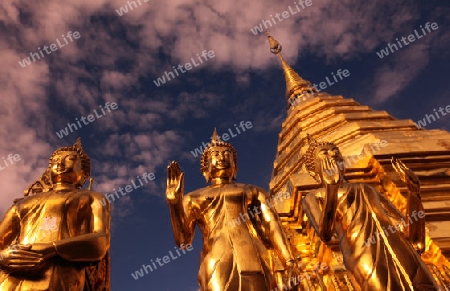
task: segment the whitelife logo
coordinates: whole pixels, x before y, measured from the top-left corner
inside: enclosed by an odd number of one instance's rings
[[[233,220],[228,222],[229,225],[233,228],[234,228],[244,222],[250,220],[250,217],[251,216],[253,218],[258,215],[259,215],[263,212],[261,211],[262,207],[261,204],[260,206],[254,206],[253,209],[248,208],[248,209],[247,213],[243,213],[241,212],[238,217],[233,219]],[[280,192],[269,199],[267,199],[266,204],[270,209],[275,207],[277,204],[282,202],[291,198],[291,196],[289,192],[284,192],[280,193]],[[251,215],[249,216],[248,213]]]
[[[161,75],[163,76],[161,78],[157,78],[157,80],[153,80],[153,81],[157,87],[161,86],[161,85],[166,83],[166,78],[167,76],[167,81],[171,81],[170,80],[175,78],[174,72],[178,77],[180,75],[175,67],[176,66],[172,66],[173,70],[173,72],[169,72],[165,71],[165,75]],[[215,54],[213,50],[208,51],[204,50],[201,55],[205,60],[206,61],[208,61],[208,57],[210,58],[214,58]],[[179,63],[178,68],[183,74],[187,71],[192,69],[192,66],[190,62],[189,62],[184,65],[184,67],[180,64]],[[197,53],[197,57],[200,62],[200,64],[196,63],[193,57],[191,58],[192,64],[196,67],[203,63],[202,58]],[[185,69],[187,70],[183,70],[183,68]],[[171,79],[170,77],[169,75],[171,75]]]
[[[406,41],[406,37],[402,37],[401,40],[405,46],[406,46],[415,41],[417,36],[417,40],[421,38],[427,34],[421,24],[420,27],[423,33],[423,35],[419,34],[415,28],[414,32],[415,36],[411,34],[407,37],[409,42]],[[393,48],[395,48],[395,51],[398,51],[399,49],[396,44],[391,44],[389,43],[387,47],[384,49],[380,50],[377,54],[378,55],[380,59],[384,57],[389,55],[389,50],[390,48],[392,54],[394,52]],[[425,25],[425,30],[426,28],[429,34],[431,32],[430,28],[430,26],[433,31],[438,29],[438,23],[434,22],[430,24],[428,21]],[[398,46],[402,49],[402,45],[400,41],[396,38]]]
[[[141,180],[139,175],[138,177],[137,175],[137,180],[139,181],[139,185],[136,185],[136,184],[134,179],[130,181],[132,183],[127,185],[123,188],[119,186],[117,191],[114,187],[112,194],[104,194],[105,198],[104,198],[99,202],[104,206],[105,206],[107,201],[110,203],[114,202],[117,199],[113,196],[115,195],[118,200],[121,196],[120,197],[119,193],[123,196],[124,196],[136,189],[139,188],[144,185]],[[142,179],[148,184],[150,180],[151,181],[155,180],[155,174],[153,173],[148,174],[146,171],[143,175],[142,173]]]
[[[198,148],[197,148],[193,151],[191,151],[191,154],[195,157],[202,154],[205,149],[210,143],[208,141],[205,145],[205,142],[202,142],[202,145]],[[239,126],[244,133],[246,129],[244,128],[250,129],[253,127],[252,123],[249,121],[241,121],[239,125]],[[230,132],[231,138],[238,136],[241,133],[236,125],[237,124],[234,124],[237,134],[233,134],[233,132],[230,127],[228,130],[229,134]],[[221,137],[220,136],[221,140],[226,141],[230,139],[230,137],[227,133],[223,133]],[[203,149],[202,147],[203,144]],[[244,127],[245,124],[245,128]]]
[[[5,161],[5,157],[2,157],[3,161],[3,164],[6,166],[4,167],[3,168],[1,164],[0,166],[0,171],[8,167],[14,163],[15,162],[17,162],[21,160],[21,158],[19,154],[9,154],[6,160]],[[9,161],[9,165],[8,163],[7,161]]]
[[[345,69],[344,70],[340,69],[336,71],[336,76],[334,72],[331,72],[332,78],[333,78],[335,82],[330,81],[330,80],[327,75],[325,79],[327,82],[329,86],[331,86],[340,81],[338,80],[337,75],[342,81],[344,77],[346,77],[350,76],[350,74],[349,70]],[[290,99],[289,102],[292,106],[294,106],[303,102],[310,98],[312,98],[316,96],[316,92],[304,92],[304,93],[300,95],[296,95],[295,97]],[[322,91],[316,87],[318,86],[323,90],[327,88],[327,84],[325,82],[321,82],[318,84],[313,84],[314,87],[317,92],[321,92]]]
[[[48,55],[57,50],[59,48],[55,45],[57,44],[52,44],[48,47],[49,46],[44,46],[43,49],[46,53]],[[81,37],[79,31],[75,31],[72,35],[72,31],[67,32],[67,39],[68,37],[72,43],[74,38],[75,39],[79,39]],[[44,59],[44,55],[39,46],[38,48],[39,52],[41,56],[40,58],[39,53],[34,53],[30,52],[30,55],[34,63],[35,62],[36,62],[35,56],[38,60],[42,57]],[[31,64],[30,56],[26,58],[28,59],[22,59],[24,60],[18,62],[22,68],[26,67],[26,66]],[[68,44],[69,44],[64,35],[62,35],[65,44],[61,44],[58,38],[56,41],[58,44],[60,49],[61,48]],[[51,51],[48,51],[49,47]],[[72,38],[73,35],[73,40]]]
[[[382,227],[383,233],[380,234],[378,231],[375,231],[374,235],[372,235],[372,237],[367,239],[364,243],[366,246],[370,246],[371,244],[375,244],[379,239],[380,241],[380,235],[383,239],[388,238],[389,234],[384,227]],[[425,217],[425,213],[424,211],[420,211],[414,210],[412,214],[411,214],[415,221],[416,222],[420,218],[421,219]],[[405,222],[404,218],[401,219],[401,223],[404,229],[408,226],[413,223],[413,222],[410,216],[408,214],[407,219],[409,223]],[[396,232],[397,231],[401,230],[400,225],[389,225],[388,228],[392,234]],[[419,218],[417,218],[418,215]]]
[[[170,257],[167,255],[161,258],[156,258],[155,260],[161,268],[164,264],[167,264],[172,261],[178,258],[183,254],[186,254],[186,251],[192,251],[193,249],[192,245],[190,244],[186,244],[188,245],[181,244],[181,248],[175,247],[174,246],[175,251],[178,255],[179,256],[174,255],[171,250],[169,251]],[[130,275],[136,280],[137,280],[141,277],[143,277],[147,274],[149,274],[149,271],[152,272],[157,269],[157,266],[153,260],[152,258],[151,261],[152,265],[147,265],[143,264],[141,269],[136,271]],[[180,253],[180,249],[182,253],[181,255]]]
[[[298,0],[298,3],[294,2],[297,11],[293,10],[291,6],[287,6],[289,11],[286,10],[281,13],[276,13],[275,16],[279,22],[283,21],[285,19],[289,18],[289,16],[296,14],[302,11],[298,5],[300,5],[301,6],[303,10],[312,5],[312,0],[308,0],[304,1],[302,0]],[[266,30],[268,27],[272,27],[272,22],[273,22],[273,25],[276,25],[277,23],[272,15],[270,15],[270,17],[272,21],[269,20],[262,20],[260,25],[256,26],[252,29],[250,29],[253,34],[256,35],[264,31],[263,27],[263,25]]]
[[[119,16],[125,15],[124,14],[129,12],[128,9],[127,5],[122,6],[124,7],[120,7],[120,8],[115,10]],[[135,8],[139,7],[138,6],[135,1],[127,1],[128,7],[129,5],[130,11],[131,11]],[[142,5],[141,0],[137,0],[140,6]],[[148,0],[142,0],[145,3],[150,1]],[[135,6],[133,9],[132,4]]]
[[[416,127],[419,128],[426,127],[427,123],[427,119],[429,124],[436,121],[436,118],[432,115],[434,114],[428,115],[430,114],[425,114],[425,116],[422,120],[418,120],[417,124],[416,122]],[[440,107],[439,107],[438,111],[441,113],[441,116],[446,116],[448,112],[449,114],[450,112],[450,105],[445,106],[445,110],[447,113],[444,112],[444,108]],[[433,109],[434,113],[438,120],[440,117],[436,109]]]
[[[67,126],[63,129],[62,129],[58,132],[56,132],[56,135],[61,139],[65,136],[69,136],[69,129],[73,134],[74,130],[77,130],[82,127],[80,120],[82,121],[84,125],[88,125],[90,121],[91,123],[96,120],[93,114],[89,114],[87,117],[81,116],[80,119],[76,118],[75,119],[79,127],[74,123],[67,123]],[[109,112],[111,112],[111,109],[115,111],[118,107],[117,103],[113,102],[106,102],[105,105],[105,109]],[[96,117],[100,118],[106,115],[105,111],[101,105],[99,105],[100,108],[103,115],[99,115],[95,108],[93,111]]]

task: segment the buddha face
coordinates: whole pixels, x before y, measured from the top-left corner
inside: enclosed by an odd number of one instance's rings
[[[81,163],[81,159],[76,151],[58,151],[52,158],[50,162],[51,174],[53,184],[54,183],[58,183],[77,184],[81,181],[83,173]]]
[[[215,147],[210,150],[209,157],[209,162],[210,168],[211,178],[232,178],[235,167],[233,159],[233,154],[228,147]]]

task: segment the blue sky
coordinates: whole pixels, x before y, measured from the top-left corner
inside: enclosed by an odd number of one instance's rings
[[[0,170],[0,212],[4,213],[14,199],[21,196],[24,189],[42,173],[52,152],[59,147],[73,144],[78,136],[82,138],[85,150],[91,156],[95,191],[110,193],[135,181],[145,173],[154,173],[155,179],[113,202],[111,261],[112,291],[198,290],[197,280],[198,260],[202,244],[200,232],[196,234],[192,250],[137,280],[130,274],[175,249],[168,209],[164,196],[167,166],[172,159],[178,161],[185,172],[185,193],[207,185],[199,169],[199,160],[190,153],[209,140],[215,126],[221,135],[230,129],[236,134],[234,124],[249,121],[253,126],[229,140],[238,150],[238,181],[255,184],[267,189],[282,121],[286,118],[285,85],[279,59],[270,53],[265,35],[251,32],[264,21],[295,6],[293,1],[226,1],[162,0],[143,2],[120,16],[116,11],[128,3],[123,0],[14,1],[0,3],[0,85],[0,133],[2,137],[0,157],[19,154],[22,159]],[[368,3],[355,0],[337,1],[312,1],[312,5],[272,25],[269,32],[283,45],[283,56],[303,78],[318,84],[340,69],[349,71],[351,75],[323,90],[329,93],[354,99],[377,110],[386,110],[396,118],[418,120],[450,104],[450,61],[449,4],[442,1],[402,1],[378,0]],[[403,37],[407,37],[428,22],[436,22],[439,28],[382,58],[376,53]],[[427,125],[426,129],[449,129],[450,116],[443,117]],[[56,134],[70,123],[81,122],[82,117],[86,118],[82,126],[62,138]],[[170,71],[175,75],[171,80],[157,87],[153,81]],[[198,59],[205,50],[214,52],[214,57]],[[116,110],[106,111],[106,102],[118,104]],[[185,69],[176,76],[173,68],[180,65]],[[22,61],[31,55],[30,64]],[[186,69],[185,63],[191,63],[191,69]]]

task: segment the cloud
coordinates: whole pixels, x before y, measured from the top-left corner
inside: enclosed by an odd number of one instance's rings
[[[22,157],[21,161],[0,172],[0,185],[4,191],[0,197],[1,211],[5,210],[13,198],[20,197],[24,188],[41,174],[52,151],[60,146],[72,144],[78,134],[90,133],[86,151],[95,158],[98,188],[104,190],[126,181],[143,170],[154,170],[170,158],[169,146],[175,146],[188,136],[180,131],[165,128],[166,124],[182,124],[185,118],[206,118],[209,109],[222,104],[224,97],[206,93],[194,93],[182,89],[175,99],[161,87],[159,91],[151,81],[173,66],[184,63],[204,50],[214,50],[216,57],[208,61],[208,69],[219,71],[226,69],[238,74],[237,81],[245,84],[249,78],[244,75],[251,70],[262,70],[273,65],[264,34],[254,35],[250,30],[273,14],[283,12],[293,3],[243,1],[236,3],[221,1],[168,0],[144,3],[121,17],[114,11],[128,2],[123,0],[102,1],[98,0],[27,2],[13,0],[0,2],[0,18],[5,36],[0,39],[0,84],[2,88],[0,99],[0,133],[3,138],[0,156],[17,153]],[[294,60],[307,54],[326,58],[330,62],[337,58],[351,58],[373,52],[381,43],[391,41],[397,33],[410,30],[419,10],[413,1],[393,2],[389,0],[365,3],[355,0],[321,2],[314,0],[312,6],[276,24],[271,29],[275,37],[287,48],[283,52],[287,59]],[[400,86],[381,75],[393,76],[395,72],[412,69],[408,62],[419,55],[422,68],[427,62],[427,44],[423,42],[401,56],[393,69],[386,64],[377,71],[375,97],[384,101],[410,83],[420,70],[420,66],[400,77]],[[118,103],[119,109],[62,140],[54,134],[77,117],[85,116],[108,101]],[[24,68],[17,63],[39,48],[54,43],[69,31],[78,31],[82,37]],[[276,128],[280,120],[278,116],[268,128]],[[448,44],[448,34],[439,34],[439,38]],[[379,16],[396,14],[391,18]],[[206,69],[201,66],[191,71]],[[124,167],[126,159],[130,164]],[[277,117],[279,112],[272,112]]]
[[[376,69],[373,87],[374,92],[373,96],[373,100],[378,103],[386,101],[389,98],[397,94],[414,80],[419,74],[429,63],[429,45],[426,43],[418,43],[408,48],[404,48],[404,51],[397,51],[396,54],[395,59],[390,61],[385,61],[385,64]]]
[[[425,23],[414,24],[396,32],[395,36],[383,43],[381,49],[384,49],[388,43],[396,44],[396,38],[407,37],[416,30],[422,37],[400,48],[384,58],[379,60],[380,66],[375,72],[374,77],[374,83],[371,87],[372,95],[372,99],[377,103],[381,103],[398,94],[412,82],[428,66],[431,55],[441,58],[448,56],[448,45],[450,42],[450,32],[442,28],[444,16],[450,14],[450,9],[446,8],[437,8],[431,12],[430,22],[441,23],[441,27],[424,35],[419,26],[424,26]],[[409,20],[409,17],[403,20]]]
[[[0,149],[0,157],[6,157],[10,154],[20,154],[20,161],[0,171],[0,181],[3,194],[0,197],[0,211],[5,211],[14,198],[23,197],[23,192],[28,185],[41,174],[44,166],[40,161],[50,150],[49,144],[37,136],[45,136],[47,122],[48,110],[44,105],[47,101],[45,94],[45,85],[48,81],[48,67],[45,63],[41,63],[24,71],[17,63],[17,56],[14,50],[5,48],[3,44],[0,59],[3,68],[0,72],[0,85],[2,89],[0,99],[0,118],[1,122],[0,129],[0,136],[2,136],[2,143]]]

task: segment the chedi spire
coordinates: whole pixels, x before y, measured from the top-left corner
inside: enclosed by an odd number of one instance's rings
[[[297,98],[306,98],[310,94],[318,93],[314,86],[309,81],[305,80],[296,73],[283,58],[281,54],[282,46],[266,31],[270,47],[270,51],[274,54],[278,55],[281,61],[282,66],[286,82],[286,99],[288,108],[295,103]]]

